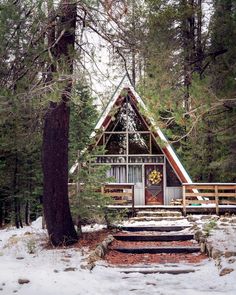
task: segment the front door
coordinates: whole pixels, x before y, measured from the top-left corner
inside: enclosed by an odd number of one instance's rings
[[[162,205],[164,204],[163,193],[163,165],[146,165],[144,166],[145,174],[145,204],[148,205]]]

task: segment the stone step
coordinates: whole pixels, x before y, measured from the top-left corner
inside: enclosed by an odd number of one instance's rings
[[[187,228],[190,228],[190,226],[124,226],[120,227],[121,230],[133,232],[145,231],[149,231],[166,232],[179,231],[183,230]]]
[[[128,270],[120,270],[121,273],[129,274],[133,273],[148,274],[171,274],[175,275],[182,274],[192,273],[196,271],[193,269],[137,269],[130,269]]]
[[[171,217],[165,216],[164,217],[158,216],[136,216],[138,217],[134,217],[129,220],[133,221],[131,220],[136,221],[174,221],[183,220],[186,218],[181,216],[175,217],[169,216]]]
[[[178,211],[138,211],[137,214],[137,216],[142,217],[152,216],[155,217],[182,217],[182,213]]]
[[[112,248],[112,250],[124,253],[135,254],[140,254],[147,253],[151,254],[164,253],[191,253],[200,252],[200,247],[196,246],[161,246],[159,247],[132,247],[134,248],[128,247],[116,247]]]
[[[155,235],[142,235],[144,234],[136,235],[125,235],[120,234],[116,235],[113,235],[116,240],[127,241],[185,241],[194,239],[194,235],[192,234],[181,234]]]
[[[177,264],[173,263],[175,264],[149,265],[145,264],[127,265],[114,265],[110,264],[106,267],[112,268],[117,270],[121,273],[130,274],[134,273],[147,274],[174,274],[172,275],[185,274],[195,272],[199,270],[199,263],[197,266],[196,264],[189,266],[190,265]],[[104,263],[99,266],[104,267]]]

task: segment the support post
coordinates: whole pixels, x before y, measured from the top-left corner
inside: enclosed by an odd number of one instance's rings
[[[216,210],[216,214],[219,215],[219,200],[218,191],[218,187],[219,186],[215,185],[215,196]]]
[[[134,205],[134,185],[132,185],[132,214],[133,218],[135,214]]]
[[[183,200],[183,213],[185,217],[186,215],[186,189],[185,185],[182,185]]]

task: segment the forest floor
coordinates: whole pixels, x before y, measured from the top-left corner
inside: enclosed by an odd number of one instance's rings
[[[222,294],[230,295],[236,294],[236,257],[222,258],[221,263],[235,270],[223,276],[219,276],[219,266],[217,267],[214,260],[201,255],[194,261],[186,259],[171,264],[172,267],[180,267],[184,269],[191,267],[195,272],[176,275],[170,274],[159,274],[125,273],[116,265],[125,262],[121,255],[115,262],[108,254],[106,260],[100,260],[92,271],[81,268],[89,254],[106,236],[112,232],[105,229],[103,225],[85,226],[83,237],[75,246],[66,248],[54,248],[49,245],[46,231],[41,228],[41,218],[20,230],[11,227],[0,230],[0,295],[9,295],[15,293],[21,295],[68,295],[101,294],[105,295],[116,294],[122,295],[132,294],[143,295],[147,294],[174,295],[182,294],[186,295],[213,294],[211,295]],[[236,223],[231,222],[231,218],[217,220],[217,227],[211,231],[209,240],[221,249],[225,249],[232,252],[236,252]],[[159,267],[158,262],[150,260],[151,266]],[[153,222],[139,222],[140,225],[153,225]],[[199,224],[204,225],[204,219],[199,219]],[[126,221],[126,225],[131,224]]]

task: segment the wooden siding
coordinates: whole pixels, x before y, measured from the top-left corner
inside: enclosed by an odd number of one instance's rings
[[[134,186],[134,205],[145,205],[144,189],[143,184],[144,183],[136,183]]]
[[[181,183],[175,172],[171,166],[167,158],[166,161],[166,174],[167,180],[166,178],[166,183],[168,187],[180,187],[181,185]]]
[[[166,205],[170,205],[171,200],[174,199],[181,199],[182,197],[182,188],[181,186],[179,187],[166,187],[165,192],[164,204]]]

